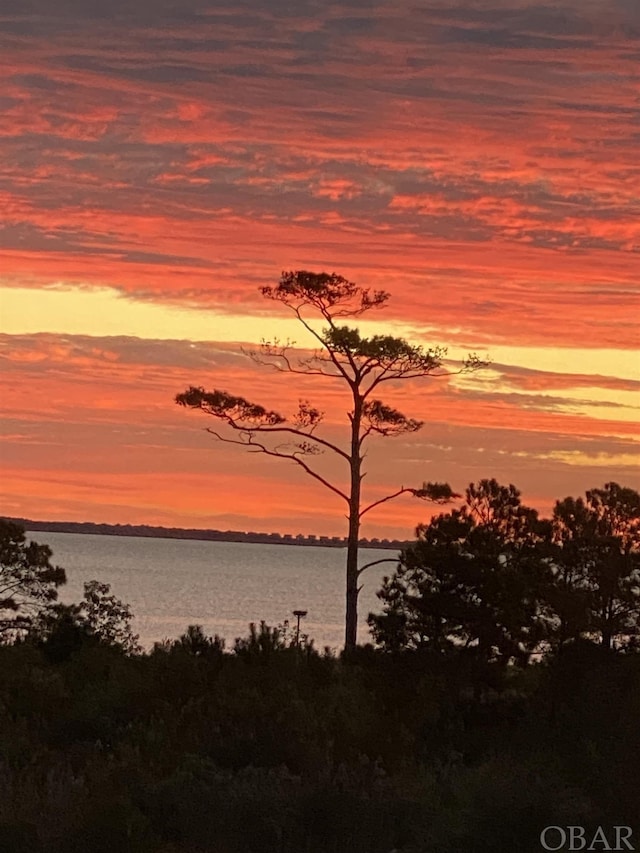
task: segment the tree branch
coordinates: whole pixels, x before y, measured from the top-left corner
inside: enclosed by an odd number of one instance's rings
[[[369,562],[358,569],[357,576],[359,577],[366,569],[376,565],[388,562],[399,563],[398,558],[382,558],[377,560]]]
[[[452,491],[451,487],[447,484],[435,483],[424,483],[422,488],[418,489],[409,487],[402,487],[397,491],[378,500],[370,504],[359,513],[360,518],[372,509],[405,493],[411,493],[415,497],[441,504],[447,503],[456,498],[460,498],[461,495]]]
[[[403,487],[394,493],[386,496],[370,504],[359,512],[359,517],[361,518],[372,509],[384,503],[394,499],[405,493],[412,493],[415,495],[419,490],[407,487]]]
[[[282,373],[290,373],[308,376],[323,376],[329,378],[342,378],[337,374],[333,373],[329,373],[321,369],[315,369],[310,366],[310,360],[297,359],[300,366],[295,368],[286,351],[290,347],[286,346],[279,346],[277,341],[272,344],[268,342],[261,343],[262,353],[241,347],[241,351],[255,363],[261,366],[265,366],[270,367]],[[285,366],[275,363],[275,359],[282,359]]]
[[[205,430],[219,440],[226,443],[230,443],[242,446],[246,448],[251,452],[258,452],[273,457],[292,460],[307,473],[327,488],[339,496],[349,505],[349,497],[340,489],[335,486],[315,471],[295,453],[287,453],[274,449],[269,448],[259,442],[255,441],[253,435],[248,431],[244,431],[248,436],[247,440],[235,439],[230,438],[220,435],[217,431],[207,428]]]
[[[237,425],[232,427],[238,431],[269,434],[276,433],[286,433],[310,440],[328,448],[347,461],[350,461],[350,455],[336,445],[311,433],[304,432],[293,427],[259,427],[243,428]]]
[[[266,434],[285,433],[315,442],[332,451],[349,462],[351,457],[338,446],[326,439],[314,435],[313,430],[318,423],[318,419],[311,423],[308,431],[292,426],[282,426],[285,418],[274,412],[270,412],[241,398],[232,397],[224,392],[215,391],[210,394],[199,388],[192,388],[184,394],[178,395],[176,399],[180,404],[201,410],[205,413],[224,422],[236,432],[251,434]],[[311,410],[307,405],[306,414]]]
[[[340,373],[352,388],[354,387],[355,379],[350,376],[348,372],[332,350],[327,345],[322,337],[304,318],[301,313],[299,306],[292,306],[292,309],[303,326],[314,336],[321,346],[328,354],[332,362]]]

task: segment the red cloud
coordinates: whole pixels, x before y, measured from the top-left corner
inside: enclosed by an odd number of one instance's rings
[[[258,285],[275,282],[282,268],[329,269],[393,294],[384,317],[447,337],[444,343],[596,348],[632,350],[637,344],[640,171],[637,166],[638,18],[631,4],[612,0],[605,16],[598,5],[569,0],[543,7],[524,0],[453,4],[441,0],[407,14],[397,3],[378,3],[374,12],[333,4],[318,15],[278,16],[267,0],[251,0],[252,14],[219,4],[204,11],[196,0],[188,0],[166,21],[155,4],[140,0],[134,14],[93,19],[90,4],[51,17],[39,1],[4,16],[0,141],[0,280],[37,289],[61,283],[88,289],[109,286],[138,299],[173,305],[207,306],[249,316],[275,309],[260,300]],[[134,502],[141,521],[196,512],[178,505],[180,471],[192,478],[203,509],[212,477],[228,477],[231,463],[205,443],[197,422],[171,407],[171,396],[190,381],[207,381],[215,364],[227,382],[267,401],[277,393],[284,409],[296,403],[291,387],[250,372],[227,348],[189,350],[187,344],[50,338],[14,339],[6,370],[11,390],[5,402],[15,452],[30,471],[26,451],[46,470],[50,442],[63,449],[71,477],[106,477],[126,446],[131,471],[143,477]],[[434,454],[434,473],[466,480],[470,472],[520,477],[545,501],[569,466],[550,454],[559,435],[563,454],[581,442],[599,443],[597,453],[626,460],[635,428],[610,406],[604,421],[562,402],[565,389],[635,391],[638,385],[618,378],[508,370],[500,381],[515,391],[463,392],[448,384],[406,389],[402,401],[450,451]],[[416,444],[408,455],[395,451],[401,471],[380,461],[383,482],[412,473],[410,459],[428,451]],[[68,510],[86,512],[86,495],[65,479]],[[23,479],[27,505],[47,478],[33,473]],[[165,490],[146,475],[160,463],[171,485]],[[283,496],[295,481],[268,468]],[[336,430],[342,402],[326,397]],[[585,461],[571,468],[586,480],[594,471]],[[487,456],[477,451],[477,431],[488,437]],[[17,467],[11,493],[20,501],[20,480]],[[278,517],[295,508],[284,496]],[[501,457],[500,441],[515,441]],[[248,471],[238,481],[250,492]],[[116,483],[132,485],[124,471]]]

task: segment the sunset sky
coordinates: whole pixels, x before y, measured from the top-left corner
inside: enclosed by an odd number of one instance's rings
[[[289,2],[278,0],[3,0],[0,4],[0,351],[3,389],[2,514],[28,518],[344,534],[344,507],[294,466],[215,443],[202,429],[214,422],[174,405],[173,396],[192,384],[238,393],[287,414],[303,396],[327,411],[326,434],[337,441],[345,435],[348,400],[339,386],[294,381],[253,365],[239,349],[276,335],[309,345],[283,308],[260,297],[259,286],[276,284],[282,270],[335,271],[364,286],[390,291],[389,304],[360,328],[402,335],[416,343],[448,345],[452,365],[472,349],[491,359],[491,367],[473,376],[432,379],[390,387],[386,400],[426,424],[416,435],[371,443],[365,494],[373,500],[400,486],[445,479],[458,489],[483,476],[517,484],[526,502],[546,512],[556,499],[612,480],[639,488],[640,396],[640,3],[636,0],[481,0]],[[370,515],[362,534],[409,537],[430,508],[403,498]]]

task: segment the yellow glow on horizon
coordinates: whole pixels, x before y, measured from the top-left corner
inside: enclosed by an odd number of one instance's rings
[[[314,347],[318,343],[294,318],[231,313],[202,308],[191,308],[132,299],[112,288],[93,288],[89,290],[61,286],[53,288],[37,289],[0,286],[0,332],[8,334],[32,334],[43,333],[90,336],[131,336],[145,339],[251,343],[256,344],[263,338],[290,339],[302,347]],[[386,321],[382,316],[379,321],[360,320],[357,324],[366,335],[392,331],[396,334],[405,336],[409,326]]]
[[[639,458],[638,454],[610,454],[603,452],[595,454],[586,453],[579,450],[572,451],[567,450],[563,451],[553,451],[547,454],[539,454],[538,458],[546,460],[563,462],[568,465],[577,466],[599,467],[608,468],[621,467],[637,468],[639,464]]]
[[[571,386],[569,379],[566,386],[552,387],[548,389],[536,388],[532,389],[519,387],[508,382],[503,375],[493,368],[488,369],[479,373],[456,376],[452,380],[453,385],[461,389],[478,391],[484,395],[507,395],[523,399],[535,397],[537,401],[533,404],[537,409],[584,415],[593,419],[617,421],[623,423],[640,423],[640,394],[636,391],[598,387],[595,379],[592,385]]]
[[[302,347],[313,347],[316,343],[294,318],[225,313],[213,309],[189,308],[132,299],[112,288],[86,289],[61,285],[44,289],[0,286],[0,332],[18,335],[43,333],[100,337],[131,336],[143,339],[257,343],[263,338],[290,339]],[[626,379],[640,379],[640,353],[606,348],[570,348],[492,345],[487,350],[493,363],[555,373],[611,376]],[[412,324],[388,320],[380,313],[375,321],[358,319],[355,323],[364,334],[391,333],[426,346],[445,341],[456,334],[456,330],[426,328],[419,330]],[[471,344],[464,346],[449,346],[449,357],[457,360],[475,348],[483,358],[487,348]],[[583,388],[578,392],[558,391],[559,395],[602,400],[601,392],[593,393],[592,389]],[[485,391],[494,371],[464,377],[464,382],[474,382]],[[608,391],[605,399],[619,402],[625,392]]]
[[[521,347],[490,344],[491,360],[496,363],[553,373],[566,373],[589,376],[607,376],[640,381],[640,351],[608,348]]]

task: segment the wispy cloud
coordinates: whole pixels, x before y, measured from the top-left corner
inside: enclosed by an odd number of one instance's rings
[[[133,516],[162,523],[171,515],[213,519],[235,510],[251,526],[251,517],[262,517],[277,492],[278,517],[289,512],[292,529],[303,522],[332,533],[339,527],[317,487],[294,469],[220,446],[203,430],[210,422],[173,405],[173,395],[191,383],[228,388],[264,404],[273,401],[284,414],[295,411],[299,397],[311,396],[327,413],[328,436],[336,442],[344,442],[349,401],[339,388],[316,388],[311,380],[295,384],[271,371],[263,371],[231,344],[129,338],[38,335],[34,336],[0,336],[0,365],[9,390],[4,399],[6,432],[4,494],[26,514],[43,479],[56,494],[55,516],[123,521]],[[426,421],[424,429],[410,438],[372,442],[367,461],[372,476],[366,492],[373,498],[400,484],[432,479],[451,480],[458,489],[478,477],[491,476],[518,483],[542,509],[562,493],[597,485],[606,466],[606,475],[628,483],[634,476],[633,460],[638,458],[640,438],[636,422],[619,419],[619,404],[603,401],[598,420],[588,406],[578,407],[569,391],[580,390],[583,377],[566,375],[554,395],[501,391],[498,382],[479,388],[445,380],[410,384],[390,391],[389,402]],[[406,536],[430,509],[414,504],[387,508],[366,528]],[[535,389],[553,381],[553,374],[527,370]],[[346,478],[340,462],[326,458],[322,463],[338,481]],[[503,377],[521,378],[518,368],[501,367]],[[317,507],[311,517],[297,512],[300,505]],[[129,502],[129,514],[120,511],[125,496]],[[605,377],[601,388],[611,392]],[[104,489],[113,490],[107,501]]]
[[[282,7],[257,0],[227,7],[189,0],[178,12],[172,4],[101,7],[36,3],[5,8],[2,146],[6,162],[1,178],[3,278],[16,284],[72,280],[86,287],[110,285],[158,300],[194,298],[203,304],[258,306],[254,283],[273,279],[283,265],[333,266],[376,286],[383,282],[398,296],[393,312],[426,318],[445,327],[461,316],[480,336],[502,340],[633,345],[633,331],[619,321],[631,309],[640,244],[637,96],[640,38],[637,7],[631,4],[564,1],[559,7],[501,0],[468,8],[442,1],[414,8],[393,4]]]

